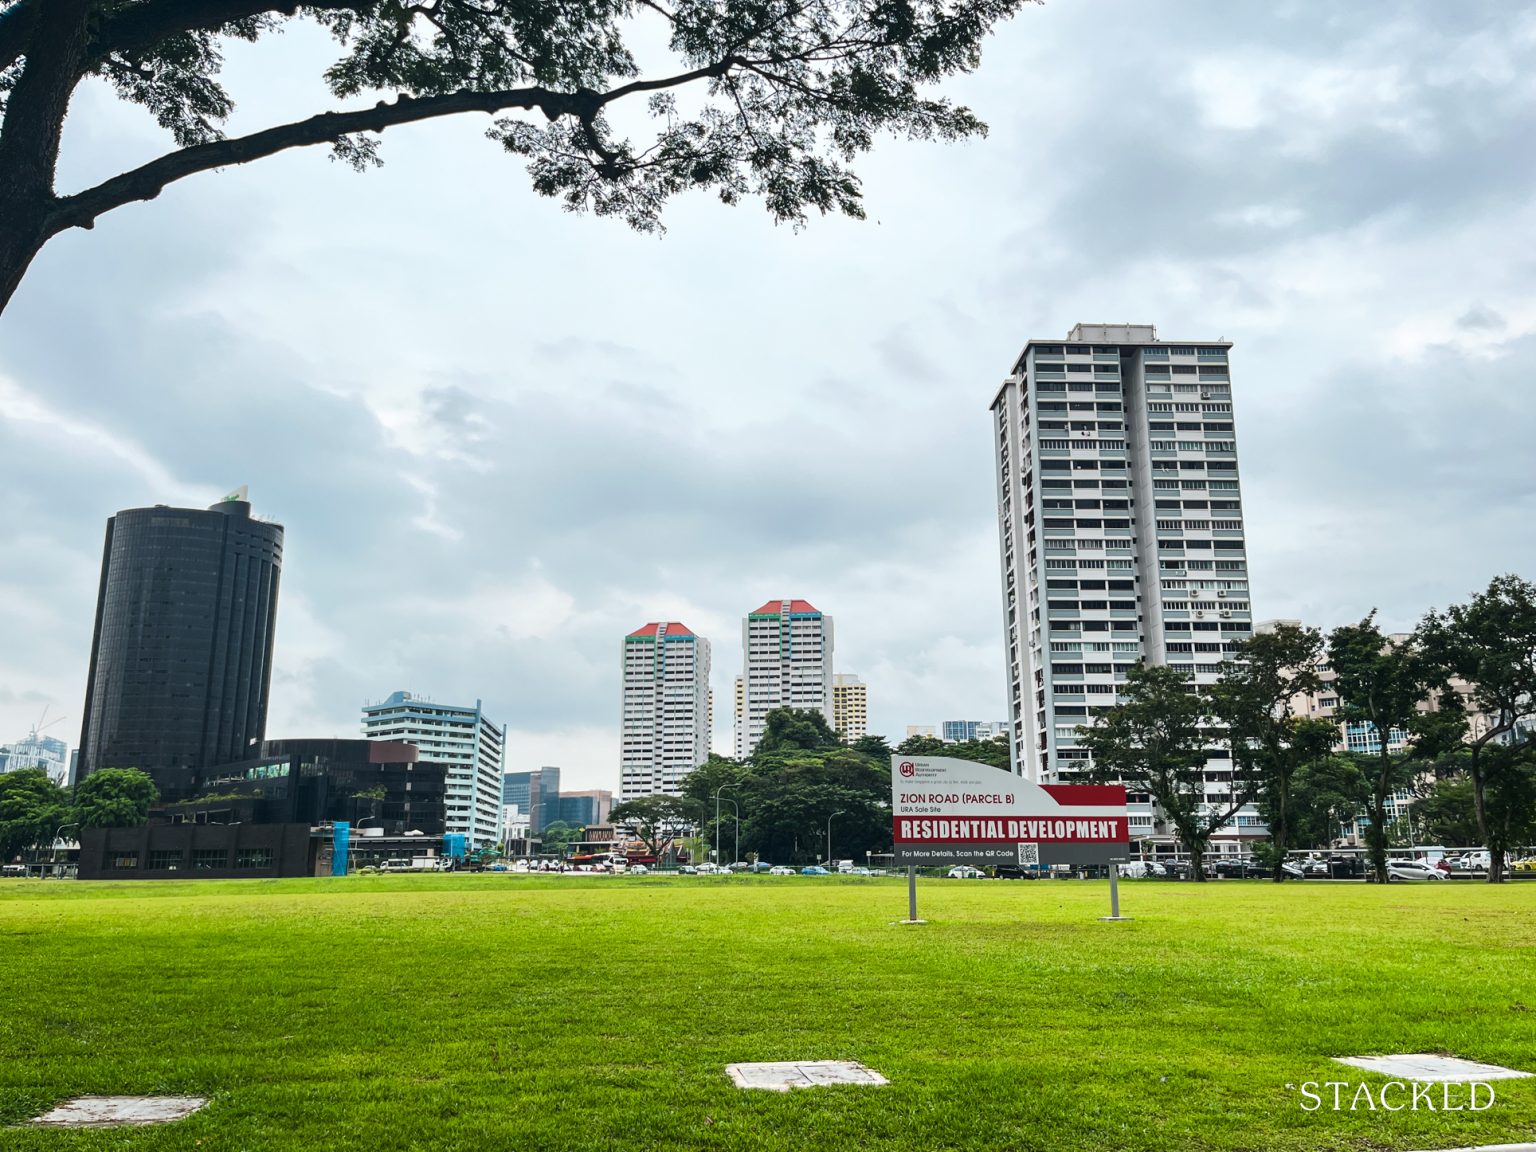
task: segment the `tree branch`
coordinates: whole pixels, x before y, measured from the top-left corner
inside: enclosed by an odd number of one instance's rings
[[[370,109],[326,113],[244,136],[193,146],[164,156],[79,193],[59,199],[48,219],[49,236],[74,227],[90,228],[99,215],[128,203],[154,199],[168,184],[197,173],[260,159],[288,149],[330,143],[357,132],[380,132],[393,126],[468,112],[493,113],[510,109],[540,109],[551,119],[576,110],[579,96],[532,87],[490,92],[459,92],[417,99],[402,95],[393,103],[381,102]]]
[[[539,109],[550,121],[569,114],[588,126],[604,106],[629,94],[677,87],[701,78],[723,75],[737,60],[729,57],[717,63],[663,79],[634,82],[602,94],[585,88],[569,94],[536,87],[483,92],[465,91],[419,98],[402,95],[393,103],[380,102],[372,108],[346,112],[331,112],[244,136],[197,145],[171,153],[79,193],[56,200],[46,220],[46,237],[75,227],[90,228],[101,214],[131,202],[153,200],[171,183],[197,173],[260,159],[292,148],[331,143],[358,132],[382,132],[389,127],[469,112],[494,113],[514,109]]]
[[[150,48],[170,36],[191,31],[213,31],[238,20],[260,15],[294,16],[302,8],[334,11],[365,7],[360,3],[335,0],[307,0],[302,4],[291,0],[161,0],[131,7],[104,23],[90,44],[88,55],[93,63],[114,52],[128,52]]]
[[[23,0],[0,14],[0,70],[9,67],[24,55],[33,29],[41,0]]]

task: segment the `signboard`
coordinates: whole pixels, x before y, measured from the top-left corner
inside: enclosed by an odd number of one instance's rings
[[[1129,832],[1125,788],[1118,785],[1035,785],[1008,771],[975,762],[943,757],[892,756],[892,794],[894,856],[896,865],[943,866],[962,864],[977,866],[1099,865],[1128,860]]]
[[[350,835],[350,823],[345,821],[335,821],[333,827],[332,876],[344,876],[348,875],[348,859]]]

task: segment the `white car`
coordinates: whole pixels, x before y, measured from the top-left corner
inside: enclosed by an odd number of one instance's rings
[[[983,878],[985,874],[979,869],[968,866],[957,866],[950,869],[948,873],[948,878],[957,878],[961,879],[978,878]]]
[[[1445,876],[1440,870],[1429,864],[1422,861],[1398,860],[1389,860],[1387,864],[1388,880],[1444,880]]]
[[[768,870],[768,875],[783,876],[791,876],[795,875],[795,869],[785,866],[774,866]]]
[[[645,875],[649,874],[649,867],[643,864],[635,864],[628,866],[627,871],[628,875]]]

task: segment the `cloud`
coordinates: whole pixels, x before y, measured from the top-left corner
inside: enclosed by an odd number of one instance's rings
[[[680,619],[713,641],[717,747],[726,750],[742,613],[773,596],[804,596],[836,618],[837,666],[869,684],[874,728],[889,735],[949,718],[1000,719],[1006,710],[989,401],[1024,341],[1104,318],[1156,323],[1166,339],[1230,338],[1256,613],[1333,626],[1377,605],[1395,628],[1509,570],[1536,570],[1525,533],[1536,500],[1527,449],[1536,430],[1536,272],[1516,239],[1535,231],[1536,17],[1499,1],[1245,6],[1186,0],[1161,6],[1057,4],[1027,9],[989,45],[982,69],[952,89],[992,124],[984,143],[889,142],[862,164],[871,221],[819,220],[798,234],[699,196],[673,204],[664,240],[558,210],[469,120],[390,133],[384,169],[361,178],[309,152],[197,178],[50,244],[0,325],[0,556],[25,558],[0,574],[0,741],[22,735],[42,703],[79,715],[105,518],[123,506],[208,502],[240,482],[287,529],[271,734],[356,734],[361,703],[399,689],[485,706],[510,729],[509,766],[561,765],[573,787],[616,784],[619,655],[622,635],[649,619]],[[247,128],[304,113],[333,45],[298,29],[261,47],[231,46],[228,71]],[[72,188],[165,147],[153,124],[90,87],[73,106],[63,179]]]

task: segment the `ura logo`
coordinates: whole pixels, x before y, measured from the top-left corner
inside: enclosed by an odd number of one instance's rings
[[[916,773],[916,767],[910,760],[899,764],[899,772],[904,777],[913,777]]]

